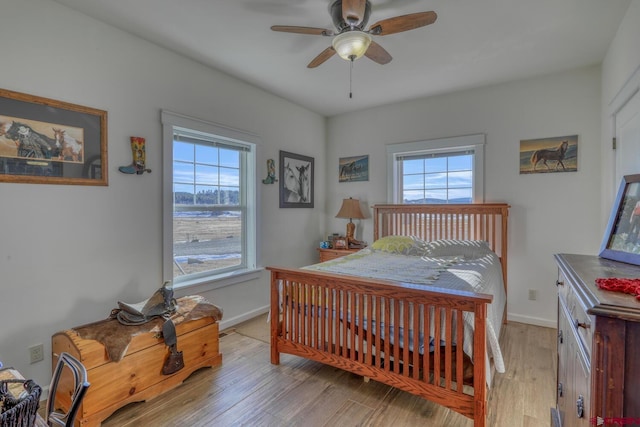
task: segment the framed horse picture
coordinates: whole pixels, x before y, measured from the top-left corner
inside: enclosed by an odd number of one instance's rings
[[[16,92],[0,89],[0,182],[40,183],[49,184],[108,185],[107,170],[107,112],[92,108]]]
[[[361,155],[359,156],[339,158],[339,182],[369,181],[369,155]]]
[[[577,171],[578,155],[578,135],[563,136],[526,140],[520,140],[520,174],[532,174],[562,172],[573,172]]]
[[[280,208],[314,208],[314,158],[283,151],[280,151],[279,159],[280,163],[279,189],[280,193]]]

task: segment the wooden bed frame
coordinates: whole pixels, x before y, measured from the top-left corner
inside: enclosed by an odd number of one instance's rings
[[[433,286],[428,290],[412,284],[378,280],[299,269],[268,267],[271,273],[271,363],[280,364],[280,353],[288,353],[334,366],[406,391],[449,408],[474,420],[475,427],[485,427],[487,406],[486,339],[487,305],[493,300],[491,295],[449,290]],[[507,227],[509,206],[505,204],[457,204],[453,205],[374,205],[374,240],[389,235],[413,235],[429,241],[439,239],[485,240],[501,259],[505,290],[507,283]],[[455,351],[463,345],[463,312],[474,314],[473,361],[462,351]],[[424,342],[420,331],[431,331],[435,344],[428,358],[416,351],[413,343]]]

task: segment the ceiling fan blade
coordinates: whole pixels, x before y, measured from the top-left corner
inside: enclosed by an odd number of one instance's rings
[[[387,52],[384,48],[374,41],[372,41],[369,47],[365,53],[365,56],[377,63],[383,65],[389,63],[392,59],[391,55]]]
[[[331,46],[330,46],[322,52],[309,63],[307,67],[309,68],[313,68],[317,67],[329,59],[336,53],[335,49]]]
[[[399,16],[382,20],[377,22],[371,26],[369,32],[374,35],[389,35],[414,29],[429,25],[435,22],[437,18],[437,14],[432,11],[427,12],[422,12]]]
[[[342,14],[344,21],[348,24],[352,26],[358,26],[362,21],[364,19],[366,6],[366,0],[342,0]]]
[[[332,30],[321,28],[309,27],[293,26],[277,25],[271,26],[271,30],[280,32],[284,32],[302,34],[317,35],[330,36],[334,34]]]

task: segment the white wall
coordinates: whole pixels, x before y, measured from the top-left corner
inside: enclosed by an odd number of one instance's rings
[[[508,310],[510,319],[543,325],[554,326],[556,317],[556,269],[552,254],[562,252],[596,254],[599,248],[600,154],[600,67],[591,67],[568,72],[386,106],[330,118],[328,122],[327,229],[341,231],[344,227],[344,221],[333,218],[342,198],[352,196],[367,205],[386,201],[386,144],[481,133],[486,134],[485,169],[485,202],[506,202],[510,204],[510,222],[508,278],[509,285]],[[579,134],[578,172],[528,175],[519,175],[519,140]],[[338,158],[363,154],[370,154],[370,182],[338,183]],[[358,223],[358,233],[369,242],[372,238],[372,219]],[[528,301],[528,289],[537,290],[538,300]]]
[[[136,302],[151,295],[161,284],[161,188],[162,178],[160,109],[166,109],[253,133],[260,137],[258,178],[266,177],[266,158],[278,159],[279,149],[314,157],[317,171],[325,168],[325,119],[296,105],[75,12],[50,0],[3,0],[0,16],[0,38],[3,42],[0,87],[7,89],[107,110],[108,114],[109,187],[0,183],[0,351],[0,359],[43,385],[50,379],[50,340],[55,332],[107,317],[119,300]],[[300,266],[313,262],[318,254],[305,236],[320,234],[325,191],[322,179],[315,186],[315,209],[278,209],[278,185],[261,185],[259,217],[262,243],[260,265]],[[259,280],[223,288],[203,295],[225,310],[225,325],[266,310],[269,302],[267,272]],[[132,163],[128,137],[133,135],[147,138],[147,162],[153,173],[140,176],[120,174],[116,167]],[[35,343],[45,344],[46,361],[30,365],[27,348]],[[283,239],[283,229],[290,236],[304,236],[298,239]]]

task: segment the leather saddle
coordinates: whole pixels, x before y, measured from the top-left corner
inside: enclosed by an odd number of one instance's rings
[[[150,298],[134,304],[118,301],[119,310],[117,310],[116,317],[119,322],[124,325],[138,325],[146,323],[157,317],[161,317],[165,319],[162,329],[162,335],[165,343],[169,349],[169,353],[163,365],[162,372],[165,375],[170,375],[178,371],[184,367],[183,353],[177,350],[177,337],[174,323],[170,317],[177,309],[177,302],[174,297],[171,282],[165,282],[162,287],[155,292]]]
[[[120,310],[117,314],[117,318],[119,322],[125,325],[137,325],[149,322],[152,318],[161,317],[168,318],[177,310],[177,303],[173,295],[173,289],[170,282],[165,282],[162,287],[155,292],[150,298],[134,304],[118,301],[118,305]]]

